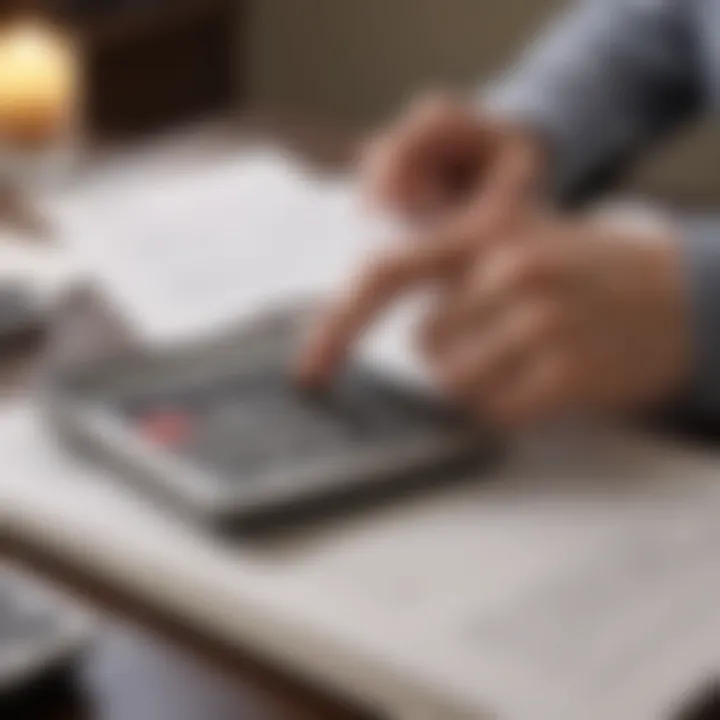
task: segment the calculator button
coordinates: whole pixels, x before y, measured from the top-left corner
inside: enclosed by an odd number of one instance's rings
[[[189,413],[176,410],[160,410],[158,411],[150,412],[137,419],[138,428],[143,438],[154,444],[170,448],[176,448],[184,445],[189,442],[194,433],[194,423],[193,418]]]

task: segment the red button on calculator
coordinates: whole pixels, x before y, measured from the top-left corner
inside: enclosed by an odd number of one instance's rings
[[[143,437],[151,443],[165,447],[175,448],[185,444],[192,438],[194,426],[192,415],[184,411],[172,409],[163,409],[149,412],[142,417],[138,418],[138,428]]]

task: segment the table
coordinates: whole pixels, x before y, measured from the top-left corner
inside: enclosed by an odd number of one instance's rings
[[[0,545],[0,555],[10,555],[75,591],[96,607],[110,612],[123,621],[108,623],[88,656],[79,665],[74,689],[60,686],[36,706],[17,713],[17,720],[228,720],[239,718],[271,720],[359,720],[364,716],[319,691],[302,685],[253,659],[209,645],[204,639],[166,618],[154,616],[146,610],[41,556],[24,547]],[[258,116],[246,120],[239,131],[236,121],[215,123],[177,139],[179,151],[203,155],[227,150],[232,145],[259,137],[270,137],[326,166],[338,167],[351,156],[350,136],[319,132],[310,124],[281,122]],[[44,334],[40,332],[17,338],[0,349],[0,395],[21,393],[43,344]],[[110,162],[113,154],[104,149],[87,160],[89,164]],[[115,340],[124,342],[119,329]]]

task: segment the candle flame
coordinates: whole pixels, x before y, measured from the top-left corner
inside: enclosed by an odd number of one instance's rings
[[[0,32],[0,133],[5,141],[21,144],[31,143],[35,144],[50,141],[66,130],[76,108],[78,97],[78,69],[76,53],[73,44],[59,32],[38,22],[28,22],[12,26]]]

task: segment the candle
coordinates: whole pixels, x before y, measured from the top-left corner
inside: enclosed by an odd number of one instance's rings
[[[78,73],[75,53],[71,43],[55,31],[40,24],[30,22],[9,27],[0,33],[0,140],[7,145],[36,148],[52,143],[68,131],[76,106],[78,94]]]

